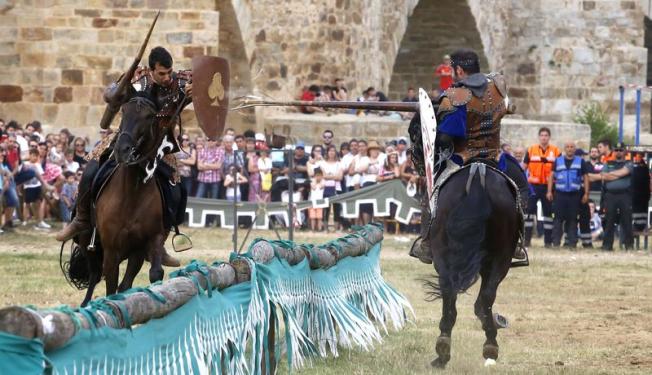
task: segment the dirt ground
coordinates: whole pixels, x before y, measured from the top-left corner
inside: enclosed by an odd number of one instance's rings
[[[598,250],[549,250],[534,246],[531,250],[531,267],[512,269],[500,288],[494,310],[509,318],[510,328],[499,331],[500,356],[496,367],[484,368],[481,354],[484,337],[480,324],[473,314],[473,305],[478,289],[477,285],[458,299],[458,320],[453,332],[452,360],[445,372],[453,374],[652,374],[652,257],[648,251],[604,253]],[[391,332],[370,352],[341,350],[340,357],[313,361],[312,366],[301,370],[300,374],[424,374],[437,373],[428,364],[434,357],[434,342],[439,332],[437,327],[441,313],[441,302],[426,302],[418,279],[434,273],[432,266],[425,265],[407,256],[410,238],[402,236],[386,236],[383,246],[382,267],[385,278],[411,301],[417,318],[401,332]],[[59,244],[53,239],[53,232],[42,232],[31,229],[18,228],[16,232],[0,234],[0,305],[31,304],[43,307],[64,304],[77,305],[83,297],[83,292],[74,289],[66,283],[59,269]],[[231,232],[218,229],[188,230],[195,244],[195,249],[179,254],[185,263],[195,258],[210,261],[227,259],[231,246]],[[298,242],[321,243],[342,234],[316,234],[300,232],[295,235]],[[256,237],[275,238],[273,232],[253,232],[249,240]],[[136,285],[147,285],[145,268],[136,280]],[[99,297],[103,292],[103,286],[95,291]],[[244,231],[239,231],[240,240],[244,237]],[[282,362],[281,372],[288,371]]]

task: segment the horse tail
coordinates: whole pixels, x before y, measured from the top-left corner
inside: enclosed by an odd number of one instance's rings
[[[64,249],[66,242],[61,244],[59,264],[60,262],[60,267],[68,283],[80,290],[83,290],[88,288],[90,281],[89,262],[87,253],[77,244],[73,242],[72,244],[70,257],[68,260],[64,260]]]
[[[441,255],[441,259],[437,262],[438,277],[434,280],[427,281],[426,285],[430,299],[441,298],[443,293],[463,293],[473,285],[479,278],[479,272],[487,252],[485,245],[486,229],[486,224],[492,212],[492,207],[487,193],[479,180],[480,176],[472,171],[469,177],[470,186],[466,195],[451,209],[446,222],[446,234],[448,238],[448,250]]]

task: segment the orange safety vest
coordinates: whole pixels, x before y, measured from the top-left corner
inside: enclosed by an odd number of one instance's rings
[[[552,172],[557,157],[561,155],[560,151],[556,146],[550,145],[544,150],[539,144],[528,147],[528,182],[532,184],[547,184],[548,179]]]
[[[616,160],[615,152],[613,151],[611,151],[609,155],[602,155],[600,159],[602,164],[607,164],[608,162]],[[628,151],[625,156],[625,160],[631,160],[631,155]]]

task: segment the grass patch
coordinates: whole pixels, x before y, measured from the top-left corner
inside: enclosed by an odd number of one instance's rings
[[[652,299],[647,297],[652,289],[652,258],[649,252],[605,253],[595,250],[571,252],[550,250],[536,247],[531,250],[531,267],[511,270],[499,290],[494,310],[506,316],[512,326],[508,329],[499,331],[498,340],[501,351],[497,367],[488,369],[484,368],[481,354],[484,337],[480,324],[473,314],[473,305],[478,289],[478,284],[458,298],[458,320],[453,332],[452,359],[446,373],[456,374],[652,374],[652,358],[649,351],[652,344]],[[428,364],[434,357],[434,342],[439,332],[438,325],[441,314],[441,302],[427,303],[419,278],[435,273],[432,267],[407,256],[409,245],[388,236],[384,243],[381,263],[384,277],[411,301],[418,319],[401,332],[391,332],[370,351],[340,349],[339,357],[313,361],[312,366],[294,373],[301,374],[435,374]],[[6,233],[0,237],[0,305],[29,304],[45,307],[61,304],[78,305],[84,294],[68,285],[59,270],[59,247],[52,234],[19,228],[16,233]],[[216,229],[188,230],[195,244],[195,249],[179,255],[185,263],[198,258],[208,262],[227,259],[232,247],[230,231]],[[295,239],[301,242],[320,243],[336,238],[337,234],[317,234],[298,232]],[[275,238],[274,232],[254,231],[249,238]],[[147,263],[134,284],[147,285]],[[104,294],[104,286],[102,282],[96,291],[96,297]],[[288,373],[284,360],[280,366],[280,373]]]

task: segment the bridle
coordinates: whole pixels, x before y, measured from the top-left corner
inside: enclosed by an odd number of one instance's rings
[[[136,158],[123,163],[128,166],[137,165],[150,160],[153,157],[155,157],[158,150],[158,145],[162,140],[163,136],[159,136],[160,139],[156,139],[151,148],[146,152],[141,154]],[[141,136],[137,141],[132,135],[121,128],[116,138],[116,144],[125,136],[130,143],[135,145],[130,149],[130,160],[145,142],[147,137]],[[137,96],[131,99],[126,103],[133,102],[137,102],[137,107],[136,112],[141,112],[146,106],[152,109],[156,110],[156,106],[154,102],[147,98],[142,96]],[[156,119],[153,124],[149,128],[149,139],[154,139],[155,137],[154,129],[157,125]]]

